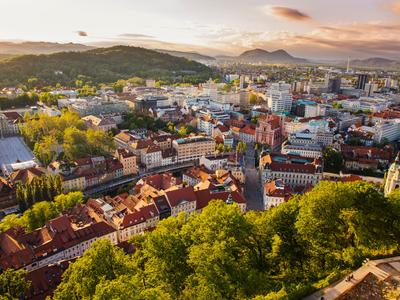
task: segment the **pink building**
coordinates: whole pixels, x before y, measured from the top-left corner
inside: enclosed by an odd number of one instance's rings
[[[283,128],[282,124],[284,118],[276,115],[266,115],[264,116],[260,116],[256,129],[256,142],[262,144],[266,144],[270,146],[274,150],[278,149],[282,143],[284,139],[283,134]]]

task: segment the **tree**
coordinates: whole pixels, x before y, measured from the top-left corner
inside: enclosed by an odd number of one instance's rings
[[[65,272],[63,276],[63,280],[54,293],[54,299],[77,299],[92,298],[96,292],[96,288],[100,283],[99,294],[104,296],[105,292],[104,281],[113,281],[123,275],[130,276],[134,274],[134,270],[132,262],[122,249],[112,246],[109,240],[105,239],[101,239],[96,241],[92,244],[90,249],[86,250],[82,258],[71,264]],[[100,299],[104,299],[102,296]]]
[[[62,194],[55,197],[54,201],[56,204],[57,210],[63,213],[66,209],[74,207],[79,203],[83,203],[83,193],[78,191],[79,192],[71,192],[67,194]]]
[[[219,154],[220,153],[224,152],[224,144],[222,143],[218,144],[216,146],[216,150]]]
[[[198,214],[189,215],[184,213],[160,221],[154,230],[143,235],[134,236],[131,242],[135,245],[136,251],[132,256],[125,255],[118,247],[114,247],[107,241],[99,241],[79,259],[69,267],[55,293],[55,299],[107,299],[111,298],[124,299],[302,299],[314,289],[328,285],[350,269],[359,267],[364,259],[396,254],[400,238],[400,192],[397,191],[386,198],[376,186],[363,182],[340,183],[330,182],[321,182],[311,191],[294,197],[287,202],[266,211],[242,213],[236,204],[228,204],[220,200],[213,200]]]
[[[393,233],[396,231],[391,220],[397,219],[395,214],[389,210],[390,205],[380,192],[376,190],[373,185],[360,181],[352,183],[346,183],[322,182],[314,188],[312,192],[307,193],[302,199],[296,225],[299,233],[307,242],[309,251],[314,252],[320,259],[321,266],[334,267],[340,261],[351,266],[358,265],[366,255],[370,255],[374,251],[386,251],[397,245]]]
[[[249,97],[249,101],[250,105],[255,105],[259,102],[258,100],[258,96],[256,94],[252,93],[250,93]]]
[[[40,142],[36,143],[34,147],[34,151],[33,151],[36,157],[46,166],[47,166],[55,159],[57,155],[57,151],[56,150],[59,146],[58,142],[55,136],[51,135],[47,135],[49,136],[44,136]]]
[[[26,211],[23,216],[28,231],[32,231],[43,226],[47,221],[52,219],[58,216],[59,214],[58,210],[53,202],[41,201],[43,202],[38,202],[34,204],[31,208]]]
[[[38,80],[38,78],[34,77],[32,77],[27,80],[27,85],[29,89],[31,89],[37,84]]]
[[[126,85],[126,81],[124,80],[119,80],[113,84],[113,88],[115,92],[120,93],[122,92],[125,85]]]
[[[21,228],[25,227],[25,224],[23,219],[19,217],[15,214],[10,214],[6,216],[0,221],[0,232],[4,232],[12,228]]]
[[[84,157],[86,153],[90,152],[92,148],[91,147],[89,151],[89,146],[88,146],[85,132],[73,127],[70,127],[65,130],[63,139],[64,141],[63,147],[66,157],[72,160]]]
[[[323,152],[324,169],[329,172],[339,173],[340,171],[344,169],[344,161],[343,157],[341,153],[335,149],[331,147],[327,147]]]
[[[187,128],[185,126],[181,126],[178,132],[179,136],[184,137],[187,135]]]
[[[24,270],[17,270],[7,269],[0,274],[0,299],[21,299],[29,288],[31,283],[25,279],[27,272]]]

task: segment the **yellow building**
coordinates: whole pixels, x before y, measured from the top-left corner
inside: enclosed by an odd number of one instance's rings
[[[199,159],[203,156],[209,155],[215,153],[215,141],[211,138],[198,136],[196,137],[181,138],[173,141],[173,148],[177,151],[178,162],[182,162],[195,160]]]

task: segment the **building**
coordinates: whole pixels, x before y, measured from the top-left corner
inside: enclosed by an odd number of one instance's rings
[[[394,162],[390,167],[388,171],[386,179],[384,188],[384,192],[385,196],[389,195],[392,192],[400,187],[400,153],[399,153],[396,158]]]
[[[340,92],[341,88],[341,78],[339,77],[335,77],[333,78],[329,78],[327,81],[327,93],[336,93],[336,94]]]
[[[365,89],[365,86],[368,81],[368,75],[366,74],[358,74],[358,78],[356,86],[356,89],[363,90]]]
[[[269,145],[271,149],[275,150],[279,148],[282,143],[284,139],[282,132],[284,131],[282,125],[283,119],[281,116],[271,115],[267,115],[265,116],[261,116],[258,121],[255,132],[255,142],[265,145]]]
[[[375,134],[374,135],[374,140],[379,143],[380,143],[384,141],[394,142],[399,140],[400,138],[400,119],[396,119],[391,122],[385,122],[376,124],[374,127]]]
[[[197,121],[197,129],[201,132],[202,132],[208,135],[209,136],[211,136],[213,131],[214,126],[215,126],[213,121],[210,118],[202,116],[203,117],[199,117]]]
[[[23,120],[21,116],[21,115],[16,112],[1,112],[0,115],[0,138],[4,137],[13,136],[19,135],[19,125]]]
[[[274,153],[272,154],[268,154],[260,158],[260,169],[263,182],[266,182],[277,179],[281,179],[288,185],[292,187],[301,186],[314,186],[322,180],[323,174],[322,161],[319,159],[308,158],[296,155],[287,155]]]
[[[279,206],[281,204],[286,202],[292,197],[292,193],[290,188],[285,183],[282,179],[279,179],[264,183],[263,200],[264,209],[267,210],[273,207]]]
[[[221,155],[217,155],[205,156],[201,157],[199,163],[200,165],[204,165],[208,170],[215,171],[219,169],[225,169],[228,163],[229,159],[229,155],[223,154]]]
[[[239,140],[246,143],[255,143],[256,139],[255,132],[256,134],[255,126],[250,124],[247,125],[239,130]]]
[[[81,256],[84,252],[96,240],[100,238],[106,238],[110,240],[112,244],[118,244],[118,237],[116,229],[105,221],[97,219],[92,210],[86,206],[79,204],[65,214],[58,217],[47,222],[44,227],[28,232],[20,228],[12,228],[0,235],[0,268],[3,270],[8,268],[12,268],[16,269],[23,268],[29,272],[47,265],[75,258]]]
[[[123,166],[123,172],[124,176],[137,174],[138,172],[137,160],[137,156],[133,154],[130,150],[126,149],[117,149],[114,155],[121,163]]]
[[[176,151],[178,160],[179,163],[187,161],[192,161],[200,159],[202,156],[206,156],[215,153],[215,143],[214,139],[207,137],[197,136],[195,137],[181,138],[173,141],[173,147]]]
[[[151,169],[156,168],[162,166],[162,153],[161,148],[153,144],[146,149],[142,156],[142,162],[146,167],[147,169]]]
[[[368,96],[368,97],[372,95],[379,90],[379,84],[377,83],[369,82],[371,83],[366,83],[364,89],[366,96]]]
[[[308,129],[305,130],[289,134],[288,137],[288,141],[293,145],[320,145],[324,147],[332,145],[333,143],[334,138],[333,133],[322,130],[319,130],[315,132],[312,132]]]
[[[138,234],[142,234],[151,229],[155,228],[160,219],[160,215],[155,204],[149,204],[151,205],[144,206],[135,211],[131,213],[126,214],[119,225],[119,242],[127,241],[133,236]]]
[[[107,118],[99,117],[91,115],[89,115],[82,118],[86,123],[88,127],[98,130],[106,131],[117,128],[117,125],[115,121],[111,118]]]
[[[292,105],[292,95],[290,91],[291,87],[290,84],[286,84],[285,82],[281,82],[277,83],[273,83],[270,89],[267,93],[267,97],[268,107],[273,113],[277,113],[290,112]]]
[[[15,189],[13,184],[4,178],[0,176],[0,209],[3,209],[8,208],[14,206],[18,204],[16,200]]]
[[[317,158],[322,157],[322,146],[318,144],[298,144],[284,143],[282,146],[281,153],[286,155],[290,154],[291,155],[297,155],[310,158]]]
[[[184,212],[190,214],[196,211],[197,198],[192,185],[187,187],[176,190],[169,191],[165,192],[165,197],[168,203],[171,208],[171,216],[177,216],[180,212]]]

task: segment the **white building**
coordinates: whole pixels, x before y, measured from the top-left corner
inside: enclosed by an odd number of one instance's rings
[[[275,113],[290,112],[291,110],[292,104],[293,98],[292,100],[292,95],[290,91],[291,86],[290,85],[283,82],[278,82],[280,83],[274,83],[272,84],[270,89],[267,93],[268,106],[271,111]]]

